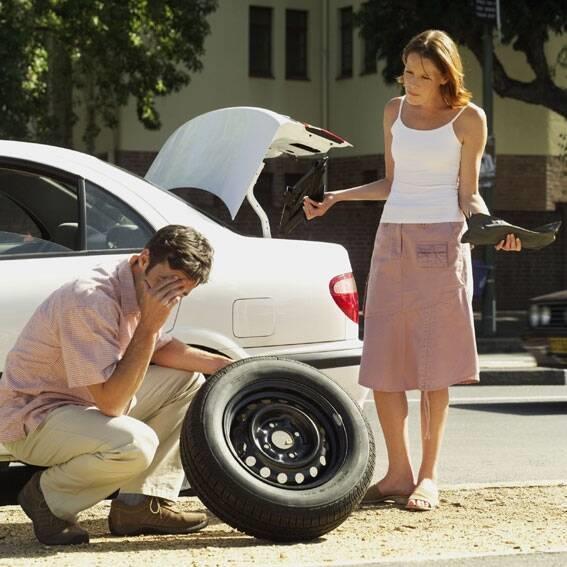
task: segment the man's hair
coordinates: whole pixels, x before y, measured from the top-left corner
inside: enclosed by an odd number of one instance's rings
[[[147,269],[148,273],[154,266],[167,260],[171,269],[182,271],[199,285],[208,281],[209,276],[212,265],[214,251],[209,242],[203,235],[191,227],[180,225],[169,225],[160,229],[149,241],[145,247],[149,252],[149,264]]]

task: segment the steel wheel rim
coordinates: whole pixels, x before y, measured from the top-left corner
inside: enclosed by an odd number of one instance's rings
[[[304,490],[314,488],[329,481],[344,462],[348,452],[348,436],[342,417],[327,398],[312,388],[290,389],[263,381],[261,385],[253,384],[242,389],[227,405],[223,418],[223,430],[226,441],[234,457],[245,470],[263,483],[289,490]]]

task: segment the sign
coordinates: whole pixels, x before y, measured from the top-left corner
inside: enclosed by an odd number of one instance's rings
[[[482,156],[481,161],[479,176],[479,189],[489,189],[493,188],[495,180],[496,172],[496,166],[495,161],[492,155],[485,151]]]
[[[474,0],[474,7],[476,16],[480,19],[485,21],[496,22],[498,18],[498,0]]]

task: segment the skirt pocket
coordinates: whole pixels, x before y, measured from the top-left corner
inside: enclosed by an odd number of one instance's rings
[[[424,268],[445,268],[449,266],[449,251],[447,242],[435,242],[427,243],[423,242],[416,245],[416,257],[417,265]]]

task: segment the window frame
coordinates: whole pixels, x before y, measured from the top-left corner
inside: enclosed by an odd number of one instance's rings
[[[274,8],[271,6],[253,5],[249,5],[248,16],[248,75],[252,78],[274,78],[274,74],[273,69],[274,65],[273,58],[273,34]],[[261,69],[253,68],[252,64],[253,60],[253,48],[252,11],[255,10],[264,11],[269,14],[269,54],[268,58],[269,64],[269,69]]]
[[[127,209],[132,210],[136,216],[140,219],[144,226],[152,237],[157,232],[155,228],[143,217],[143,215],[119,197],[101,185],[89,179],[81,178],[81,182],[83,186],[83,203],[85,223],[84,224],[84,233],[85,243],[83,247],[88,254],[86,255],[101,254],[108,253],[109,251],[115,253],[130,253],[142,251],[143,247],[131,248],[105,249],[97,249],[87,250],[87,222],[88,218],[87,203],[87,181],[103,194],[109,194],[114,199]]]
[[[354,74],[354,12],[352,6],[345,6],[338,8],[339,14],[338,22],[339,28],[339,74],[337,78],[340,79],[352,78]],[[349,69],[345,67],[345,48],[350,45]],[[344,16],[348,13],[350,16],[350,21],[346,22]],[[344,28],[348,28],[348,38],[346,32]],[[344,42],[348,39],[347,43]]]
[[[0,168],[13,170],[25,174],[40,175],[49,177],[75,187],[77,191],[78,201],[79,241],[80,250],[76,250],[49,252],[0,255],[0,262],[25,259],[27,260],[59,257],[90,256],[122,255],[130,253],[139,252],[141,248],[86,250],[86,233],[87,227],[86,208],[86,182],[88,181],[103,191],[111,194],[128,208],[133,208],[119,197],[101,185],[89,179],[52,166],[21,158],[8,158],[0,155]],[[155,227],[137,211],[133,209],[144,221],[153,235],[156,231]],[[21,207],[23,206],[16,200],[12,200]]]
[[[2,197],[11,202],[15,206],[23,211],[29,218],[39,230],[43,240],[43,237],[47,231],[44,223],[40,221],[35,214],[27,209],[18,199],[11,195],[3,194],[2,193]]]
[[[285,10],[285,80],[304,80],[309,81],[309,10],[290,8]],[[291,43],[289,42],[290,36],[293,38],[298,31],[304,32],[305,47],[304,54],[304,61],[302,61],[304,68],[304,73],[290,72],[289,66],[290,56],[289,50]],[[290,25],[290,17],[292,13],[304,17],[304,21],[301,26],[297,25]]]
[[[376,40],[368,40],[361,35],[362,50],[361,59],[361,69],[360,76],[376,74],[378,66],[376,56],[377,49],[376,48]],[[361,8],[367,9],[368,1],[362,3]],[[369,55],[371,48],[373,50],[371,58]]]

